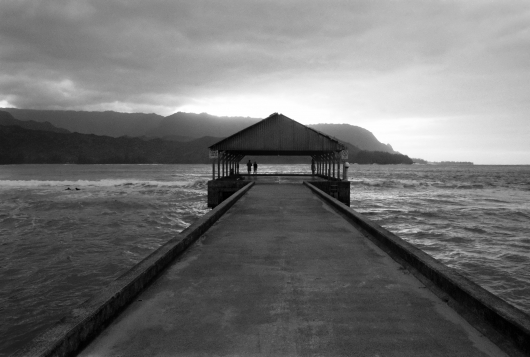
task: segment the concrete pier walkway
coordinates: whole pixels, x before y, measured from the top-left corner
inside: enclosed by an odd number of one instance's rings
[[[81,356],[505,356],[500,350],[472,327],[421,283],[383,252],[302,184],[256,184],[187,252],[175,262],[91,344],[82,352]]]

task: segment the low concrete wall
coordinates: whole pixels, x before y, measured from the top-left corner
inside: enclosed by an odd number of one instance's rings
[[[158,249],[113,282],[106,288],[90,299],[86,301],[49,329],[12,356],[68,356],[72,355],[84,347],[95,337],[142,291],[178,256],[206,231],[241,197],[255,184],[253,182],[248,184],[222,203],[199,219],[185,230]]]
[[[209,208],[214,208],[243,187],[247,185],[251,181],[247,181],[243,179],[242,180],[240,175],[236,176],[219,179],[213,180],[208,181],[207,186],[207,203]]]
[[[359,214],[327,194],[310,183],[303,183],[326,201],[344,217],[370,234],[391,256],[395,255],[430,281],[464,308],[469,313],[487,324],[515,345],[517,349],[526,355],[530,355],[530,317],[521,311],[459,274],[453,269],[446,266],[414,246]]]
[[[307,181],[312,185],[329,195],[330,195],[346,205],[350,206],[350,181],[344,181],[334,180],[330,181],[326,180],[327,181]],[[332,188],[334,184],[336,192],[332,192]]]

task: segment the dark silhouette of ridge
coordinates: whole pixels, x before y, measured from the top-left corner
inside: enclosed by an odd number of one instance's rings
[[[149,140],[124,136],[116,138],[91,134],[69,133],[61,133],[48,131],[25,129],[18,126],[0,126],[0,164],[58,163],[85,164],[141,164],[158,163],[166,164],[181,163],[210,163],[207,148],[223,138],[207,136],[187,142],[167,141],[159,138]],[[350,162],[388,164],[413,163],[407,156],[387,153],[363,151],[347,143],[350,153]],[[290,157],[260,158],[260,163],[310,163],[309,157]]]
[[[52,123],[46,122],[39,122],[31,120],[27,121],[17,120],[19,119],[14,118],[12,114],[8,112],[4,111],[0,111],[0,126],[18,126],[26,129],[35,130],[39,130],[55,132],[62,133],[69,133],[69,131],[65,129],[56,127],[51,124]]]
[[[21,121],[48,122],[57,127],[66,129],[72,132],[118,137],[124,136],[133,137],[140,137],[144,139],[161,138],[178,142],[189,142],[205,136],[222,137],[227,137],[263,119],[261,118],[239,117],[220,117],[204,113],[199,114],[179,112],[165,117],[156,114],[104,112],[64,111],[5,108],[1,110],[11,113],[16,119]],[[370,131],[357,126],[346,124],[316,124],[308,126],[357,147],[361,150],[395,153],[390,145],[381,143]],[[40,130],[47,130],[43,126]]]
[[[178,112],[175,114],[165,117],[156,128],[146,133],[147,136],[162,137],[169,135],[175,135],[187,137],[201,137],[207,135],[212,135],[224,137],[229,136],[263,119],[244,117],[219,117],[204,113],[199,114]]]
[[[112,111],[97,112],[81,111],[42,110],[7,108],[0,108],[2,110],[10,113],[16,118],[23,121],[33,120],[39,122],[47,121],[56,126],[73,132],[119,137],[125,135],[135,137],[144,135],[146,131],[150,130],[158,125],[165,117],[155,114],[133,113],[120,113]]]
[[[327,134],[333,136],[342,141],[351,143],[364,150],[373,151],[380,151],[384,152],[395,153],[391,145],[379,142],[373,133],[361,127],[348,124],[331,124],[324,123],[320,124],[308,125],[310,127]]]

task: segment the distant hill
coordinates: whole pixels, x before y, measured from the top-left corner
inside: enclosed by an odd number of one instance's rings
[[[316,124],[314,125],[308,125],[308,126],[321,132],[325,133],[345,142],[351,143],[363,150],[372,151],[377,151],[393,153],[395,152],[390,145],[379,142],[372,132],[360,127],[348,124]]]
[[[149,137],[164,137],[170,135],[174,135],[197,138],[210,135],[226,137],[231,135],[251,125],[256,123],[262,119],[246,117],[220,117],[211,115],[204,113],[199,114],[178,112],[166,117],[154,128],[145,134]]]
[[[42,110],[7,108],[0,108],[0,110],[11,113],[15,118],[23,121],[27,121],[31,120],[39,122],[43,122],[47,121],[57,127],[63,128],[73,132],[119,137],[124,135],[136,137],[144,135],[148,131],[156,127],[165,117],[155,114],[133,113],[121,113],[110,111],[99,112],[79,111]]]
[[[72,133],[68,134],[46,131],[30,130],[15,126],[0,126],[0,164],[43,163],[109,164],[116,163],[209,163],[207,147],[220,140],[220,138],[206,137],[186,143],[166,141],[160,139],[146,140],[125,137],[115,138],[90,134]]]
[[[166,117],[155,114],[149,114],[135,113],[131,114],[108,111],[104,112],[33,110],[24,109],[4,108],[3,110],[12,114],[14,118],[25,121],[43,122],[47,121],[57,127],[63,128],[73,132],[119,137],[123,136],[136,137],[141,137],[145,139],[160,138],[172,141],[187,142],[206,136],[217,137],[227,137],[263,119],[260,118],[240,117],[219,117],[204,113],[198,114],[179,112]],[[395,153],[390,145],[379,142],[375,136],[369,131],[360,127],[347,124],[317,124],[308,126],[357,147],[361,150]],[[39,130],[48,130],[43,127]]]
[[[10,126],[14,125],[19,126],[26,129],[35,130],[39,130],[55,132],[62,133],[69,133],[69,131],[62,128],[58,128],[54,126],[48,122],[37,122],[32,120],[26,121],[18,120],[13,117],[11,113],[4,111],[0,111],[0,126]]]
[[[407,156],[399,153],[393,153],[378,151],[369,151],[363,150],[358,152],[353,155],[349,155],[349,163],[366,164],[380,164],[384,165],[389,164],[413,164],[413,160]]]
[[[209,136],[185,142],[166,141],[158,138],[149,140],[139,138],[99,136],[92,134],[68,133],[25,129],[18,126],[0,126],[0,164],[49,163],[98,164],[133,163],[210,163],[207,148],[223,138]],[[349,163],[378,163],[382,164],[391,163],[413,163],[407,156],[388,153],[364,151],[348,144],[350,155]],[[309,163],[309,157],[270,158],[262,157],[259,163]]]

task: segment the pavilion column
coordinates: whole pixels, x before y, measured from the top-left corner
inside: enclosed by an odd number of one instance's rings
[[[219,180],[220,176],[220,159],[222,154],[219,150],[217,160],[217,177]]]
[[[335,178],[336,178],[336,171],[335,173],[336,165],[336,161],[335,154],[334,151],[331,155],[332,163],[332,173],[333,171],[332,177]]]
[[[223,172],[222,176],[224,177],[228,176],[227,175],[226,167],[227,161],[228,156],[227,153],[224,153],[223,156],[223,160],[222,164],[223,168]]]
[[[336,178],[339,179],[340,179],[340,158],[337,153],[335,153],[336,161],[337,168],[336,169]]]
[[[213,159],[212,162],[212,180],[215,180],[215,159]]]
[[[328,159],[328,178],[331,178],[332,176],[332,158],[330,154],[329,153],[327,157]]]
[[[331,154],[328,154],[328,177],[331,178],[332,176],[332,158]]]
[[[333,166],[333,176],[331,177],[335,178],[335,153],[332,153],[331,156],[331,166]]]
[[[220,156],[220,160],[221,170],[220,169],[221,178],[224,177],[224,151]]]
[[[337,179],[341,180],[340,179],[340,153],[335,154],[337,155]]]
[[[335,160],[337,163],[337,174],[336,178],[340,180],[340,157],[338,153],[335,153]]]
[[[335,168],[334,153],[330,153],[330,169],[331,175],[330,175],[333,179],[335,176]]]
[[[326,175],[329,179],[331,176],[331,158],[328,153],[326,156]]]
[[[337,168],[336,174],[336,178],[340,180],[340,155],[339,153],[335,153]]]

